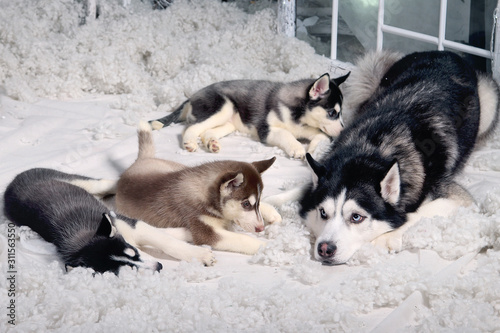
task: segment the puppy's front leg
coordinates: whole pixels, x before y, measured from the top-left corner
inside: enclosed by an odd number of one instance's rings
[[[214,232],[219,236],[219,240],[212,246],[216,250],[235,252],[252,255],[256,253],[261,246],[265,247],[266,243],[256,238],[243,234],[233,232],[223,229],[219,229]]]
[[[330,137],[322,133],[317,133],[310,141],[310,143],[308,149],[308,154],[309,152],[312,156],[313,155],[319,145],[324,142],[329,143],[330,143]]]
[[[281,223],[282,219],[281,215],[278,212],[273,206],[267,203],[261,201],[260,204],[260,210],[263,218],[266,224]]]
[[[266,143],[270,145],[277,146],[285,151],[290,157],[300,159],[305,159],[305,149],[301,143],[297,140],[293,134],[286,130],[282,128],[275,127],[271,127],[268,135],[266,139]]]
[[[136,225],[132,227],[125,222],[118,220],[117,227],[119,231],[123,236],[127,242],[134,246],[151,246],[160,250],[166,254],[180,260],[190,261],[194,260],[198,260],[207,266],[212,266],[216,261],[212,251],[208,248],[192,245],[176,238],[172,235],[172,231],[164,228],[156,228],[142,221],[137,221]],[[186,234],[182,235],[182,228],[178,228],[174,234],[176,236],[183,236],[187,237]]]

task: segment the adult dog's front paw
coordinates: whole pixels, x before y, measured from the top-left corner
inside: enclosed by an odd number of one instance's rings
[[[371,242],[374,245],[380,247],[385,248],[390,252],[400,252],[402,249],[402,234],[396,230],[397,231],[386,232],[388,233],[383,234],[375,239]]]

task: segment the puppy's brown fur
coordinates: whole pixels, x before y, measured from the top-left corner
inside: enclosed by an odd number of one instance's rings
[[[271,166],[276,158],[250,163],[231,161],[220,161],[208,163],[193,167],[188,167],[179,163],[156,158],[150,125],[142,122],[138,131],[139,141],[139,154],[134,164],[123,173],[117,185],[116,205],[118,211],[128,216],[140,219],[156,227],[169,228],[184,228],[189,231],[183,240],[192,242],[197,245],[207,244],[218,250],[224,250],[249,254],[255,253],[265,243],[254,237],[229,231],[233,222],[247,231],[262,231],[264,227],[264,220],[269,223],[281,221],[281,217],[272,206],[260,202],[263,185],[260,174]]]

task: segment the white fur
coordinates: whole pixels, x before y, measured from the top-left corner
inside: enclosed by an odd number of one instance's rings
[[[229,122],[232,116],[235,112],[234,105],[228,100],[227,100],[220,111],[210,117],[206,120],[202,122],[193,124],[187,127],[183,135],[183,145],[185,149],[191,152],[196,151],[198,147],[197,141],[201,134],[211,129],[217,128],[224,125]],[[189,113],[186,118],[189,119],[190,115]]]
[[[138,221],[134,227],[119,219],[115,219],[115,225],[120,233],[129,244],[136,247],[150,246],[160,250],[166,254],[180,260],[190,261],[197,260],[208,266],[212,266],[216,261],[212,252],[209,248],[196,246],[190,244],[185,241],[186,235],[185,231],[179,230],[182,228],[177,228],[170,230],[167,228],[156,228],[142,221]],[[176,234],[184,239],[180,239],[174,238]]]
[[[291,119],[290,110],[282,104],[280,108],[281,117],[278,117],[276,113],[272,112],[268,114],[267,121],[270,127],[270,131],[266,139],[266,143],[270,145],[276,146],[284,150],[291,158],[304,159],[306,151],[304,145],[296,139],[306,139],[310,141],[308,152],[312,154],[320,143],[325,141],[329,142],[330,138],[327,135],[327,128],[338,125],[341,128],[339,120],[334,121],[327,119],[327,112],[322,108],[316,108],[308,112],[301,119],[301,123],[297,123]],[[319,129],[321,126],[326,130],[323,132]]]
[[[255,254],[261,246],[265,246],[266,243],[254,237],[226,230],[228,221],[224,219],[221,219],[209,216],[201,216],[200,220],[204,223],[212,227],[220,239],[213,247],[214,249],[218,250],[236,252],[247,254]]]
[[[337,247],[336,252],[332,258],[332,263],[339,264],[344,263],[364,244],[371,241],[380,235],[392,229],[387,223],[372,219],[369,213],[360,207],[354,200],[346,198],[346,192],[345,190],[336,198],[328,198],[317,208],[321,208],[327,213],[327,220],[323,220],[320,216],[319,209],[314,210],[309,212],[306,218],[306,224],[313,232],[316,236],[314,255],[317,260],[323,261],[318,252],[318,245],[323,242],[331,242]],[[364,221],[358,224],[350,222],[350,219],[353,214],[358,214],[364,217]]]
[[[62,179],[60,180],[71,184],[79,187],[85,190],[96,197],[101,198],[107,195],[114,194],[116,193],[116,188],[117,180],[99,179],[86,179],[88,180],[77,179],[69,181]]]
[[[496,123],[496,119],[498,116],[498,95],[497,88],[495,82],[491,79],[487,78],[483,76],[478,76],[478,91],[481,111],[480,116],[480,122],[478,135],[481,140],[483,135],[487,134],[490,130]]]
[[[305,113],[298,124],[292,120],[290,110],[282,104],[279,110],[281,117],[271,111],[266,119],[270,127],[270,131],[266,139],[266,143],[281,148],[292,158],[303,159],[306,151],[304,147],[297,139],[306,139],[310,141],[308,152],[312,154],[320,143],[325,141],[329,142],[329,136],[337,136],[343,128],[339,120],[330,120],[325,109],[318,107]],[[203,144],[210,152],[220,152],[220,146],[219,139],[237,130],[243,133],[248,134],[255,139],[259,138],[255,127],[243,124],[241,118],[230,101],[227,99],[221,110],[206,120],[199,123],[195,123],[187,127],[183,135],[183,147],[190,152],[196,151],[198,147],[198,137],[200,137]],[[186,103],[185,109],[187,120],[192,119],[190,103]],[[340,111],[340,105],[336,105],[335,109]]]
[[[223,215],[227,218],[235,222],[235,223],[246,231],[250,232],[261,231],[264,229],[264,222],[259,210],[252,209],[248,211],[244,210],[241,206],[241,202],[236,200],[228,200],[222,208]]]

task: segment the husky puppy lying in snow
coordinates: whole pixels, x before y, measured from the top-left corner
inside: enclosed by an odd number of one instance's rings
[[[253,254],[265,243],[257,238],[228,230],[233,222],[248,232],[259,232],[264,230],[264,220],[268,223],[281,222],[281,217],[272,206],[260,202],[263,186],[261,174],[271,166],[276,158],[250,163],[231,161],[222,161],[207,163],[194,167],[190,167],[171,161],[155,158],[155,151],[150,124],[141,121],[138,132],[139,144],[138,158],[121,176],[117,184],[116,203],[117,210],[122,214],[143,220],[154,226],[164,228],[178,228],[180,238],[184,241],[192,242],[196,245],[210,245],[213,249]]]
[[[158,271],[163,267],[159,262],[145,259],[136,248],[127,242],[115,227],[125,223],[132,230],[139,222],[113,213],[90,193],[101,196],[110,192],[116,183],[69,174],[50,169],[36,168],[21,173],[13,180],[7,188],[4,195],[4,213],[12,221],[19,226],[27,226],[42,236],[45,240],[54,244],[60,257],[67,267],[75,267],[80,266],[92,268],[97,272],[111,271],[118,275],[119,268],[125,265],[137,268],[141,267]]]
[[[327,73],[316,79],[306,79],[288,83],[252,80],[226,81],[215,83],[200,90],[169,115],[151,122],[154,129],[159,129],[173,122],[186,121],[188,125],[183,135],[183,147],[190,152],[197,150],[199,137],[206,148],[211,152],[219,152],[220,148],[219,139],[237,130],[251,135],[262,142],[283,149],[290,157],[303,159],[306,152],[304,146],[296,139],[306,139],[310,141],[308,152],[313,153],[320,142],[329,141],[331,136],[338,136],[342,128],[341,116],[342,96],[339,85],[345,81],[349,74],[331,80]]]
[[[359,75],[353,70],[351,80],[356,77],[367,82],[378,82],[374,85],[352,83],[355,90],[351,96],[367,96],[366,100],[350,101],[356,106],[354,121],[344,129],[332,146],[329,155],[317,162],[309,154],[306,159],[313,171],[313,182],[302,196],[300,213],[316,236],[314,255],[317,260],[329,265],[345,263],[363,244],[372,241],[389,249],[399,251],[402,246],[402,234],[422,217],[451,214],[458,206],[471,204],[474,200],[453,180],[465,164],[477,142],[492,132],[498,122],[499,93],[496,83],[489,77],[478,75],[458,54],[442,51],[412,53],[402,58],[386,53],[371,54],[358,65]]]

